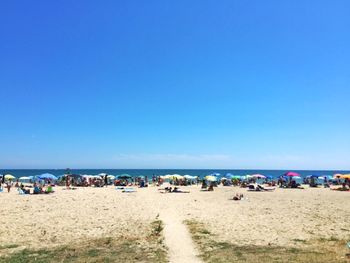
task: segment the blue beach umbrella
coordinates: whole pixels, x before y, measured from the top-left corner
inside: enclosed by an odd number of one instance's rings
[[[53,175],[48,173],[43,173],[45,174],[42,174],[36,177],[42,180],[55,180],[59,179],[57,177]]]

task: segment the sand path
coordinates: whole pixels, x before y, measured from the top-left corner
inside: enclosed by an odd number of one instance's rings
[[[169,259],[170,263],[201,263],[202,261],[197,257],[198,253],[192,240],[187,228],[183,223],[183,219],[179,216],[175,209],[166,209],[160,214],[160,218],[164,224],[164,231],[165,243],[169,250]]]

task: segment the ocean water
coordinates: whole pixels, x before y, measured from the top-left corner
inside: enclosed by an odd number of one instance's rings
[[[223,169],[70,169],[71,173],[76,174],[82,174],[95,175],[101,173],[106,173],[112,175],[128,174],[132,176],[148,176],[150,179],[153,175],[160,176],[158,175],[174,174],[198,176],[202,178],[207,175],[211,174],[215,172],[221,174],[221,176],[225,176],[226,173],[230,173],[234,175],[260,174],[273,176],[274,178],[278,177],[286,172],[291,170],[247,170]],[[32,176],[39,175],[45,173],[50,173],[56,176],[62,175],[67,171],[64,169],[0,169],[0,174],[11,174],[17,177],[26,176]],[[350,171],[312,170],[293,170],[291,171],[297,172],[303,177],[310,175],[332,175],[336,173],[350,173]]]

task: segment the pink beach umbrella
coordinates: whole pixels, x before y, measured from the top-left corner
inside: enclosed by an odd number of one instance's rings
[[[252,175],[251,176],[258,179],[264,179],[267,177],[261,174],[254,174]]]
[[[296,177],[296,176],[300,177],[300,174],[299,174],[295,172],[288,172],[284,174],[285,176],[292,177]]]

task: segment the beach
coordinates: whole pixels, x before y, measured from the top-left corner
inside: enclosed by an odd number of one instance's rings
[[[147,188],[138,188],[132,193],[125,193],[110,186],[104,188],[82,187],[72,190],[67,190],[63,187],[55,187],[55,193],[47,195],[20,195],[13,187],[10,193],[4,192],[0,194],[1,206],[0,229],[0,244],[5,245],[16,244],[18,249],[29,248],[34,249],[78,243],[82,241],[105,237],[124,238],[130,236],[142,235],[143,227],[147,227],[150,223],[159,218],[175,219],[180,223],[186,220],[195,220],[204,224],[216,239],[239,245],[265,245],[291,247],[302,246],[304,241],[335,238],[341,240],[350,238],[350,220],[349,192],[339,192],[324,188],[290,189],[277,189],[272,192],[249,192],[244,188],[219,186],[212,192],[200,191],[200,186],[193,185],[181,188],[191,193],[172,193],[162,194],[155,185]],[[231,200],[235,193],[242,193],[245,198],[240,201]]]

